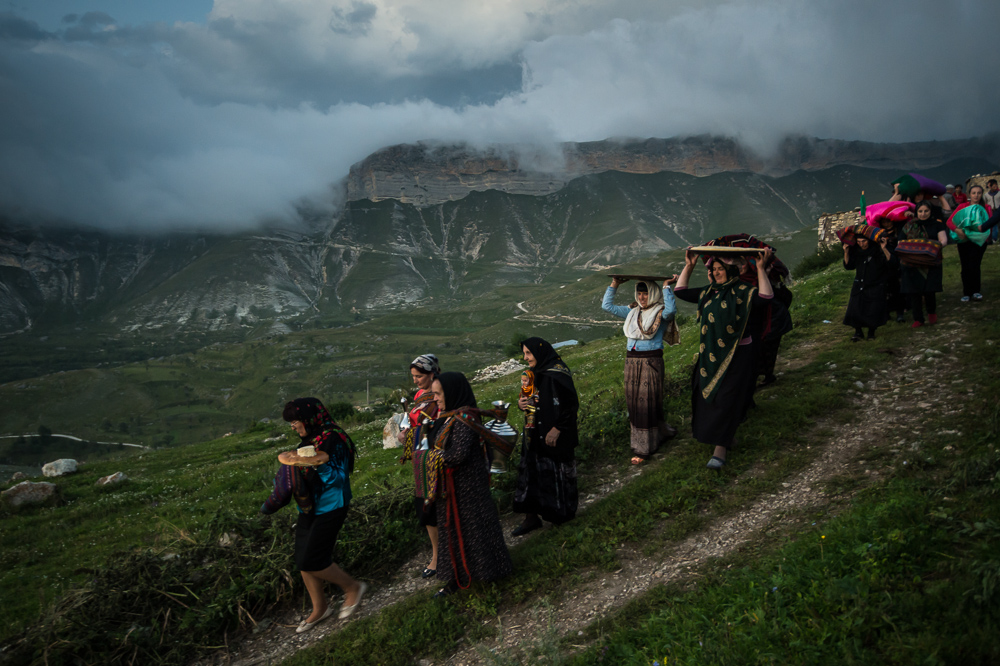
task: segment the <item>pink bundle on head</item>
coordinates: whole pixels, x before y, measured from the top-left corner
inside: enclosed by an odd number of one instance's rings
[[[904,201],[887,201],[868,205],[865,209],[865,218],[868,225],[878,227],[881,219],[886,219],[897,225],[912,217],[906,213],[915,214],[916,205],[910,202]]]

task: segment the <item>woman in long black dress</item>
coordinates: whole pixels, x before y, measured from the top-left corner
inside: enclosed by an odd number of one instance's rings
[[[856,329],[851,341],[857,342],[865,338],[862,327],[868,327],[868,340],[874,339],[876,329],[888,321],[888,310],[886,298],[886,283],[889,273],[889,263],[892,259],[887,248],[887,239],[883,234],[878,245],[859,234],[854,245],[843,243],[844,254],[843,263],[845,270],[855,270],[856,274],[843,323]]]
[[[707,465],[710,469],[721,469],[725,464],[728,452],[735,444],[735,434],[745,415],[752,398],[755,376],[755,356],[750,324],[753,311],[765,309],[773,297],[771,284],[766,275],[765,267],[772,252],[769,247],[759,252],[756,262],[759,288],[740,280],[740,266],[715,259],[708,265],[712,283],[704,288],[688,288],[688,283],[699,255],[689,247],[685,257],[685,265],[678,280],[674,295],[679,299],[698,304],[698,320],[700,328],[700,344],[692,377],[692,432],[697,441],[714,446],[713,454]]]
[[[489,490],[489,462],[482,439],[494,437],[483,425],[473,390],[462,373],[444,372],[435,379],[431,387],[441,413],[431,426],[429,440],[434,442],[435,458],[440,459],[440,474],[441,504],[438,508],[438,525],[439,539],[437,577],[446,581],[446,586],[436,594],[445,595],[467,587],[474,581],[493,581],[512,573],[512,563],[504,541],[498,513]]]
[[[538,337],[533,337],[521,342],[524,356],[535,376],[535,385],[538,392],[534,426],[525,430],[513,505],[514,512],[526,514],[523,523],[513,531],[513,536],[520,536],[541,527],[543,519],[558,525],[574,518],[578,504],[577,476],[574,450],[578,443],[577,422],[579,403],[571,372],[548,342]],[[518,404],[523,411],[529,408],[529,398],[522,396]]]

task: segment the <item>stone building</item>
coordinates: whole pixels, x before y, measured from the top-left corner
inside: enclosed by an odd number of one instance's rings
[[[833,213],[825,213],[818,218],[818,248],[823,248],[840,243],[835,231],[850,225],[858,224],[860,219],[860,209],[857,208],[852,211]]]

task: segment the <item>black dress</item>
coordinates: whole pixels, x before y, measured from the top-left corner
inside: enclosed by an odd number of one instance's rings
[[[577,420],[579,405],[578,397],[571,377],[557,370],[539,372],[537,379],[539,395],[536,427],[525,430],[518,470],[518,478],[513,501],[514,513],[536,514],[546,521],[559,524],[574,518],[578,505],[577,472],[574,452],[578,442]],[[545,435],[554,426],[561,432],[554,447],[545,443]]]
[[[888,262],[880,247],[871,243],[866,251],[856,245],[850,247],[848,257],[844,262],[845,270],[855,270],[856,274],[843,323],[853,328],[869,327],[878,328],[887,322],[886,282],[888,277]]]
[[[745,344],[738,346],[717,390],[710,400],[703,397],[700,389],[696,363],[692,373],[692,435],[701,443],[730,448],[739,426],[745,418],[748,409],[751,404],[756,376],[757,362],[754,344]],[[767,306],[773,302],[774,298],[763,298],[756,292],[751,302],[750,317],[747,330],[751,337],[760,335],[767,315]],[[698,303],[702,288],[686,288],[674,290],[675,297],[691,303]]]

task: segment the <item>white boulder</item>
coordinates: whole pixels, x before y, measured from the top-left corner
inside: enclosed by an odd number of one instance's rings
[[[39,482],[23,481],[17,485],[1,493],[4,501],[14,507],[16,507],[27,504],[35,504],[45,502],[54,496],[56,492],[56,485],[48,482]]]
[[[128,479],[128,478],[123,472],[117,472],[115,473],[98,479],[95,485],[102,486],[112,485],[120,483]]]
[[[61,459],[45,464],[42,468],[43,475],[47,477],[56,477],[76,472],[78,468],[77,461],[72,459]]]

